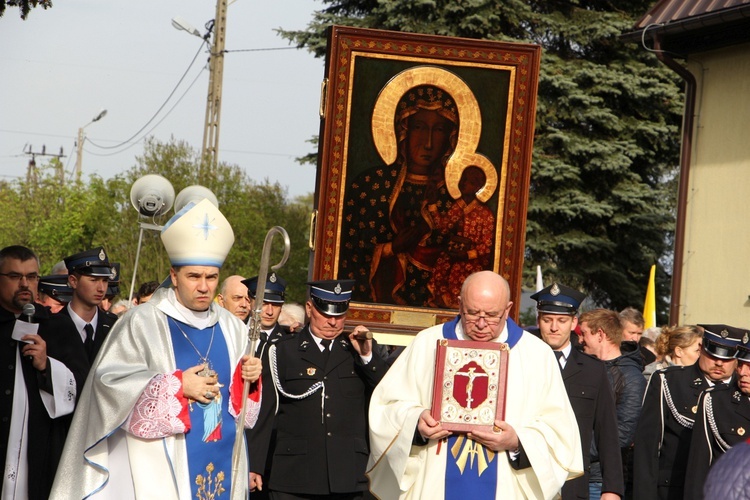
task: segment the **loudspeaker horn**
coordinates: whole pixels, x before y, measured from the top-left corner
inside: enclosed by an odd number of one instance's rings
[[[206,198],[217,207],[219,206],[217,198],[211,190],[203,186],[197,185],[193,185],[185,188],[178,193],[175,201],[174,208],[176,214],[178,212],[191,202],[199,202]]]
[[[172,206],[175,200],[175,192],[171,183],[165,178],[156,174],[150,174],[142,177],[134,182],[130,192],[130,199],[133,206],[142,216],[153,217],[167,213]]]

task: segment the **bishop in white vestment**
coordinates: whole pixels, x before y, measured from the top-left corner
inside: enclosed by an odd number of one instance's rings
[[[168,222],[161,235],[172,265],[170,274],[174,288],[157,290],[151,300],[126,312],[109,334],[91,370],[74,418],[52,491],[51,499],[207,499],[219,496],[239,500],[247,498],[248,467],[245,453],[241,453],[239,470],[234,470],[232,456],[236,419],[241,409],[244,380],[252,381],[244,427],[254,426],[260,407],[260,360],[243,355],[248,341],[246,324],[212,301],[219,279],[219,270],[234,240],[231,228],[222,214],[207,200],[187,206]],[[239,488],[231,489],[233,473],[238,480]]]

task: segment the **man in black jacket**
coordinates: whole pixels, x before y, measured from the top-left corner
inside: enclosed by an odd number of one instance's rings
[[[634,486],[635,498],[647,500],[682,500],[687,492],[684,488],[688,458],[691,453],[691,437],[698,408],[698,400],[702,392],[716,384],[731,385],[736,364],[735,356],[741,335],[718,324],[704,330],[700,357],[693,366],[672,366],[655,372],[651,377],[643,402],[641,422],[637,428],[634,453],[634,472],[636,479]]]
[[[571,345],[571,333],[578,323],[577,314],[578,308],[585,297],[583,293],[564,285],[555,283],[530,297],[537,301],[538,325],[542,339],[553,349],[561,367],[564,384],[579,427],[583,454],[584,475],[566,482],[562,490],[563,500],[589,498],[590,443],[594,440],[599,453],[599,462],[601,466],[602,486],[602,499],[618,500],[624,493],[624,487],[621,455],[618,444],[618,430],[614,399],[604,364],[599,360],[578,351]]]
[[[631,352],[623,353],[621,349],[622,326],[617,312],[604,309],[596,309],[582,314],[579,320],[581,333],[581,343],[586,353],[596,357],[604,362],[615,399],[617,418],[619,443],[623,458],[623,474],[626,489],[625,497],[630,498],[633,480],[632,473],[632,450],[636,428],[639,420],[642,400],[646,385],[646,381],[642,374],[643,362],[637,347]],[[592,462],[590,482],[590,491],[597,493],[602,482],[599,464],[599,450],[592,449]]]
[[[747,439],[747,433],[750,428],[750,356],[750,331],[744,328],[736,328],[725,325],[700,325],[705,331],[729,338],[740,338],[735,355],[737,362],[736,373],[730,383],[718,383],[705,390],[698,401],[698,410],[695,416],[695,428],[690,441],[690,454],[685,475],[685,500],[700,500],[704,499],[703,488],[709,468],[725,453],[733,446]]]
[[[69,285],[73,290],[72,298],[68,305],[57,314],[73,323],[75,330],[80,334],[80,340],[84,347],[89,365],[93,362],[111,328],[119,317],[104,310],[99,307],[106,295],[109,287],[109,281],[115,273],[103,248],[98,247],[65,258],[64,260],[69,272],[68,281]]]
[[[73,412],[78,391],[83,382],[88,367],[81,343],[76,340],[74,330],[62,328],[50,318],[48,310],[40,305],[33,304],[39,278],[39,262],[34,252],[24,246],[10,246],[0,250],[0,347],[0,356],[5,374],[0,380],[0,461],[4,473],[0,478],[0,498],[35,499],[48,498],[66,435],[69,415]]]
[[[309,283],[310,297],[305,304],[309,322],[300,333],[288,335],[271,347],[269,353],[270,364],[279,398],[279,409],[275,420],[277,432],[269,487],[271,498],[277,500],[328,497],[344,500],[363,498],[368,483],[364,474],[369,453],[367,415],[369,396],[388,368],[386,362],[378,356],[375,342],[367,338],[369,333],[364,326],[356,326],[351,334],[344,333],[344,325],[354,280],[328,280]]]
[[[253,428],[246,431],[249,453],[250,489],[253,493],[253,500],[268,499],[268,491],[263,481],[268,479],[271,468],[272,455],[270,453],[275,443],[276,430],[273,422],[277,409],[278,401],[270,369],[268,351],[270,347],[283,338],[285,329],[277,322],[285,299],[286,281],[274,271],[267,276],[264,292],[264,298],[259,318],[261,329],[259,340],[255,355],[262,361],[262,392],[261,407],[257,423]],[[255,299],[258,282],[258,276],[242,280],[241,284],[247,288],[250,312],[248,317],[251,325],[255,314],[256,306]]]

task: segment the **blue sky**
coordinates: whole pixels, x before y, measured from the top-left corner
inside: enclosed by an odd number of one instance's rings
[[[104,107],[108,112],[104,118],[87,126],[82,168],[84,177],[95,174],[107,179],[132,167],[143,150],[142,141],[123,151],[124,147],[108,150],[93,145],[114,146],[133,136],[159,109],[182,76],[201,45],[200,39],[172,27],[171,18],[180,16],[205,34],[205,24],[215,16],[215,4],[207,0],[57,0],[50,10],[33,9],[25,22],[20,20],[17,8],[8,8],[0,21],[0,118],[0,180],[24,176],[29,157],[23,153],[30,145],[36,153],[45,145],[47,153],[64,149],[66,170],[71,178],[76,158],[74,144],[78,128],[87,124]],[[255,180],[268,179],[286,186],[291,197],[314,191],[315,168],[297,164],[293,159],[314,150],[306,141],[318,132],[319,91],[325,63],[303,50],[233,52],[225,55],[219,160],[240,166]],[[240,50],[288,47],[288,43],[275,34],[274,28],[303,29],[321,3],[309,0],[236,0],[228,9],[226,50]],[[194,80],[193,87],[150,134],[162,141],[185,140],[198,151],[202,145],[208,83],[207,54],[204,49],[165,108],[138,138],[161,120]]]

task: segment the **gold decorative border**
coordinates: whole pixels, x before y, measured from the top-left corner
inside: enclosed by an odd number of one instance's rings
[[[348,113],[351,102],[351,91],[354,61],[358,55],[408,60],[416,59],[426,64],[484,66],[496,68],[502,66],[513,70],[513,78],[510,83],[510,101],[503,159],[503,180],[500,187],[499,210],[504,216],[503,220],[498,219],[498,231],[495,248],[497,272],[510,281],[512,287],[520,286],[521,267],[523,262],[523,251],[528,182],[533,134],[535,101],[540,49],[534,45],[501,43],[443,37],[429,37],[433,40],[425,43],[381,39],[389,33],[375,30],[334,27],[332,37],[335,48],[335,59],[328,64],[335,64],[335,73],[329,74],[329,90],[326,120],[332,123],[325,126],[331,146],[322,161],[327,161],[327,171],[318,186],[327,188],[319,197],[319,213],[326,214],[319,224],[319,239],[316,250],[313,273],[315,280],[336,278],[340,235],[341,213],[346,180],[343,170],[348,144]],[[392,33],[393,37],[419,37],[411,34]],[[487,45],[486,48],[464,48],[460,45]],[[401,307],[382,305],[384,311]]]

